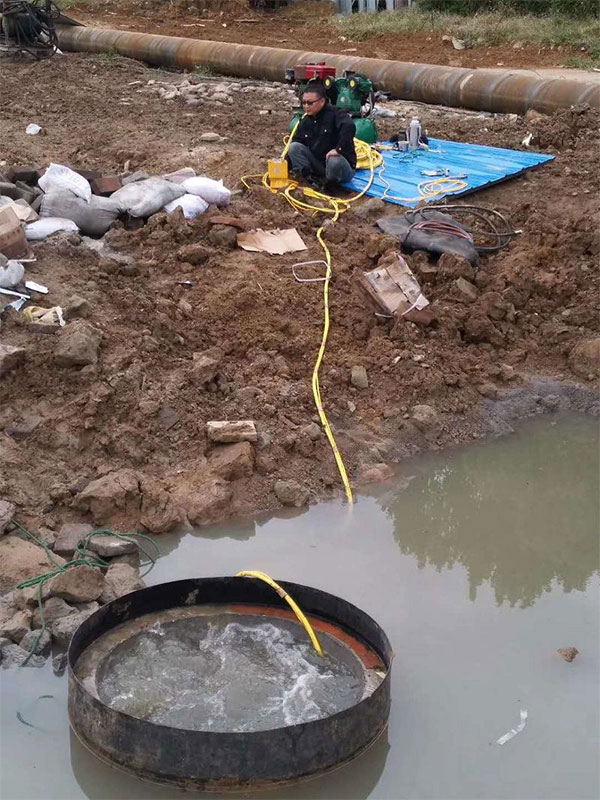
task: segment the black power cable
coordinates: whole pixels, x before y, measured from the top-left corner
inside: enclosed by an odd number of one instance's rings
[[[483,206],[467,205],[437,204],[405,213],[405,218],[412,224],[405,239],[405,244],[411,229],[417,225],[427,221],[427,211],[449,212],[454,216],[462,216],[471,217],[483,224],[484,228],[477,228],[466,225],[461,221],[456,229],[456,235],[463,236],[466,231],[474,239],[478,237],[493,243],[487,244],[473,242],[478,253],[483,254],[496,252],[507,246],[520,232],[513,229],[508,219],[498,211]]]
[[[46,55],[51,55],[57,50],[58,42],[55,25],[61,14],[60,10],[52,0],[0,0],[0,11],[2,34],[0,38],[5,46],[11,49],[29,54],[36,58]]]

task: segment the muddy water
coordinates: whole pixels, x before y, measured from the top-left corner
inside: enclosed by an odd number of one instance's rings
[[[538,420],[511,437],[405,463],[396,481],[362,497],[352,511],[336,503],[322,503],[305,513],[217,527],[194,535],[160,539],[166,554],[149,577],[154,582],[201,575],[229,575],[241,569],[262,569],[281,579],[303,582],[327,589],[363,607],[384,626],[395,648],[392,712],[388,734],[351,766],[323,778],[260,797],[334,799],[457,798],[597,798],[600,791],[598,760],[600,611],[598,482],[599,474],[597,427],[590,419],[569,418],[556,421]],[[66,682],[45,669],[2,672],[1,796],[7,800],[42,798],[155,799],[176,797],[180,793],[136,781],[100,764],[69,735],[66,714]],[[524,730],[501,747],[496,740],[519,723],[522,708],[529,714]],[[574,644],[581,653],[572,664],[565,663],[554,651]]]

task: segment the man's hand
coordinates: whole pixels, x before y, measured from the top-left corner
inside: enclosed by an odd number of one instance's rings
[[[336,157],[340,155],[340,154],[336,149],[332,149],[326,153],[326,159],[328,159],[331,157]]]

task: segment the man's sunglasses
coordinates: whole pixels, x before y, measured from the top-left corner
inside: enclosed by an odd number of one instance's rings
[[[322,98],[318,98],[318,99],[310,101],[311,100],[304,100],[304,99],[301,101],[303,106],[307,106],[309,107],[319,102]]]

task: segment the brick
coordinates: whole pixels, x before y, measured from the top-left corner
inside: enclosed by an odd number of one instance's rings
[[[121,179],[117,176],[105,176],[92,180],[90,183],[93,194],[104,196],[108,196],[122,187]]]

